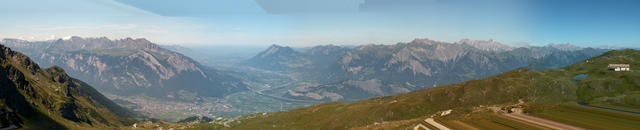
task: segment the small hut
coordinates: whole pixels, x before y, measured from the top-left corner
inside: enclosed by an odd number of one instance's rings
[[[630,71],[630,65],[628,64],[609,64],[608,66],[609,70],[620,71]]]

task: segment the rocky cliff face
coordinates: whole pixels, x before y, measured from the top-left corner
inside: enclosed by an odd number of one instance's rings
[[[203,67],[193,60],[178,53],[164,49],[144,39],[133,39],[129,38],[116,40],[110,40],[106,38],[87,38],[73,37],[67,40],[60,39],[56,40],[40,42],[30,42],[18,40],[6,39],[0,42],[17,50],[22,50],[40,64],[47,66],[57,65],[68,71],[70,75],[74,76],[95,86],[97,89],[107,93],[119,95],[131,95],[144,94],[148,96],[169,98],[177,97],[178,91],[184,91],[192,93],[196,93],[200,96],[220,97],[226,94],[246,89],[242,82],[233,78],[219,77],[224,75],[219,75],[216,70]]]
[[[90,86],[83,82],[68,76],[62,68],[55,66],[46,69],[42,69],[28,57],[20,53],[0,45],[0,91],[0,116],[1,128],[23,127],[33,129],[57,129],[74,128],[86,126],[93,127],[114,127],[132,124],[134,120],[126,118],[135,116],[135,114],[117,105],[109,100]]]
[[[480,41],[465,39],[455,43],[442,42],[425,39],[417,39],[407,43],[400,43],[393,45],[364,45],[352,49],[341,47],[326,47],[320,46],[312,48],[305,52],[291,52],[312,64],[296,67],[280,68],[284,70],[305,73],[308,80],[322,84],[313,86],[303,86],[290,90],[286,96],[293,98],[333,101],[350,101],[377,96],[408,92],[431,87],[487,77],[535,63],[537,69],[552,67],[562,67],[600,54],[605,51],[590,48],[570,49],[563,49],[550,46],[542,47],[533,47],[513,48],[493,40],[485,41]],[[294,57],[283,58],[279,60],[271,60],[264,57],[274,57],[266,54],[279,54],[288,52],[274,52],[264,53],[246,62],[260,61],[262,65],[270,62],[283,63],[299,60]]]

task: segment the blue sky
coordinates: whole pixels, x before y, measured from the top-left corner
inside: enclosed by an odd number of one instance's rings
[[[440,41],[454,42],[464,38],[479,40],[493,39],[509,45],[539,45],[569,43],[582,46],[597,47],[601,46],[640,47],[640,1],[634,0],[447,0],[176,0],[172,1],[151,0],[0,0],[0,18],[0,38],[18,38],[28,40],[46,40],[71,36],[94,37],[106,36],[113,39],[126,37],[145,38],[160,44],[203,45],[263,45],[278,44],[294,46],[307,46],[323,44],[355,45],[360,44],[390,44],[409,41],[416,38],[427,38]]]

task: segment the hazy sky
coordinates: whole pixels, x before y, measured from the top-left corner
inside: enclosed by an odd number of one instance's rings
[[[347,45],[375,43],[380,44],[390,44],[409,41],[415,38],[427,38],[440,41],[454,42],[464,38],[479,40],[493,39],[507,44],[516,45],[528,44],[535,45],[545,45],[551,43],[569,43],[584,46],[598,47],[604,45],[630,47],[640,47],[640,0],[452,0],[175,0],[171,1],[151,0],[0,0],[0,38],[16,38],[28,40],[45,40],[70,36],[95,37],[106,36],[112,39],[125,37],[146,38],[154,42],[163,44],[200,45],[261,45],[278,44],[294,46],[306,46],[322,44],[336,44]]]

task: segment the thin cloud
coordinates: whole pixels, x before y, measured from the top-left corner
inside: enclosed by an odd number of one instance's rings
[[[105,24],[101,25],[84,25],[64,26],[43,26],[33,27],[34,30],[47,31],[56,31],[75,30],[88,30],[86,31],[93,30],[127,30],[138,29],[139,26],[135,24]]]

